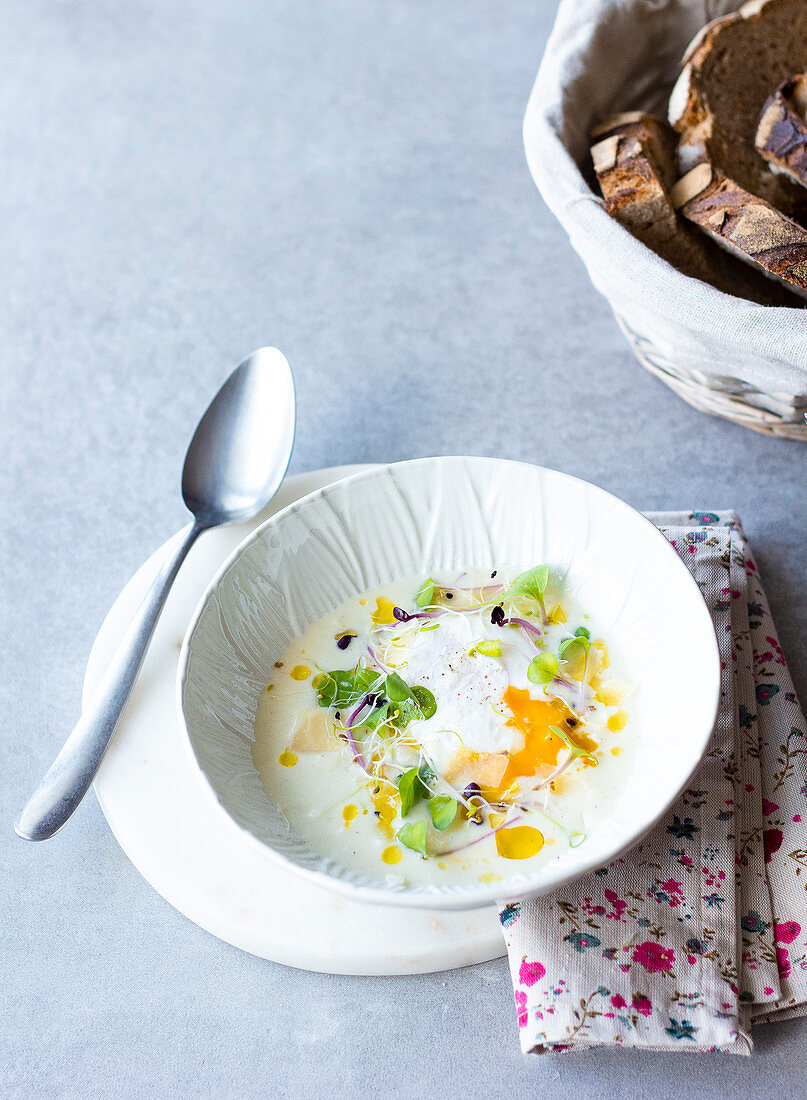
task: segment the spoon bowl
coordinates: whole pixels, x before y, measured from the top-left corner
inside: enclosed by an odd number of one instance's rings
[[[286,357],[276,348],[266,347],[257,350],[237,367],[222,386],[200,421],[188,447],[182,475],[182,493],[185,504],[198,523],[208,527],[246,520],[263,508],[274,495],[283,480],[292,451],[295,426],[295,399],[293,377]]]

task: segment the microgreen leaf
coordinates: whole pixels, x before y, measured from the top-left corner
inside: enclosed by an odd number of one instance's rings
[[[416,797],[415,791],[418,784],[418,768],[412,768],[402,774],[398,781],[398,787],[401,800],[401,816],[405,818],[411,809]]]
[[[473,656],[477,654],[495,658],[500,658],[502,655],[501,644],[497,641],[491,641],[483,640],[472,647],[469,651],[469,656]]]
[[[578,634],[571,638],[565,639],[560,643],[558,654],[559,658],[569,661],[574,658],[574,650],[576,649],[582,652],[587,656],[590,650],[590,646],[589,637]]]
[[[435,582],[429,577],[424,583],[418,591],[415,598],[415,603],[417,607],[422,608],[428,607],[433,603]]]
[[[549,574],[548,565],[541,565],[518,575],[512,583],[506,593],[507,598],[518,595],[524,595],[534,599],[540,603],[547,586]]]
[[[413,767],[402,774],[398,781],[398,787],[401,800],[401,817],[406,817],[417,800],[423,798],[428,798],[431,793],[424,784],[417,767]]]
[[[379,690],[384,680],[374,669],[358,666],[352,670],[338,670],[326,671],[318,675],[313,682],[319,704],[323,707],[348,708],[355,705],[365,695]]]
[[[415,685],[412,689],[412,693],[420,709],[423,720],[431,718],[435,714],[437,707],[436,701],[432,692],[424,686],[420,685]]]
[[[430,794],[429,788],[436,778],[435,772],[430,765],[424,762],[420,766],[418,774],[422,783],[427,789],[427,793]]]
[[[390,704],[386,703],[382,703],[382,705],[376,706],[366,710],[360,721],[354,724],[357,726],[364,727],[370,730],[375,730],[381,724],[389,719],[392,708]]]
[[[550,725],[549,729],[562,740],[571,753],[571,759],[572,761],[580,757],[587,757],[596,767],[599,762],[597,758],[591,751],[580,746],[573,742],[568,733],[558,726]]]
[[[412,691],[402,678],[396,673],[392,673],[386,677],[385,686],[385,693],[388,699],[393,703],[399,703],[407,699],[412,698]]]
[[[430,799],[428,805],[433,825],[437,830],[442,831],[448,828],[453,822],[456,816],[458,808],[458,803],[451,797],[444,795],[437,795]]]
[[[559,666],[558,658],[548,650],[536,655],[531,661],[527,669],[528,680],[536,685],[547,684],[551,682],[557,674]]]
[[[590,631],[585,627],[582,626],[577,628],[575,632],[575,636],[584,638],[590,640],[591,636]]]
[[[417,852],[426,857],[426,832],[427,826],[425,820],[421,820],[415,823],[408,823],[402,826],[396,835],[399,842],[411,850]]]

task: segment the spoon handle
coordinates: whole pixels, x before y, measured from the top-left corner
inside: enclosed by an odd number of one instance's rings
[[[27,840],[44,840],[54,835],[72,815],[91,785],[115,732],[136,681],[158,619],[175,578],[189,550],[205,527],[194,523],[187,528],[180,544],[163,566],[145,596],[89,704],[36,791],[23,810],[15,827],[18,835]]]

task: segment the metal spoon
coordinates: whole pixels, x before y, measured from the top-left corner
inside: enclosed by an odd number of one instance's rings
[[[279,349],[268,347],[257,350],[237,367],[218,392],[199,423],[187,451],[182,478],[183,501],[194,517],[179,545],[154,580],[89,705],[15,825],[17,834],[27,840],[46,840],[56,833],[74,812],[90,787],[113,736],[135,683],[154,630],[172,584],[190,548],[202,532],[218,526],[247,519],[258,513],[272,498],[283,480],[292,452],[295,423],[295,391],[290,366]]]

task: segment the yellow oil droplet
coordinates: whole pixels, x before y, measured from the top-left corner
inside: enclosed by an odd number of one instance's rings
[[[621,756],[623,749],[621,746],[615,746],[611,748],[611,754],[616,757]]]
[[[386,864],[391,865],[396,864],[401,861],[403,854],[400,848],[394,845],[393,845],[386,848],[382,853],[382,861]]]
[[[373,623],[381,625],[395,624],[396,620],[393,611],[394,605],[390,599],[381,595],[376,600],[376,606],[371,615],[371,619]]]
[[[266,689],[267,695],[269,692],[270,694],[273,689],[274,685],[270,683],[267,687]]]
[[[280,754],[278,760],[281,765],[285,767],[293,767],[298,762],[298,758],[296,754],[290,750],[286,750]]]
[[[478,881],[481,883],[492,883],[502,881],[503,877],[500,875],[493,872],[488,872],[480,875]]]
[[[628,713],[624,710],[619,710],[607,719],[607,727],[613,732],[618,732],[624,729],[628,721]]]
[[[448,869],[447,868],[447,864],[446,863],[442,861],[438,861],[437,865],[439,869],[444,870]]]
[[[363,598],[358,601],[360,606],[367,606],[368,602],[367,598]]]
[[[553,846],[558,842],[554,836],[549,836],[551,837],[545,838],[545,846]]]
[[[396,803],[399,797],[397,791],[390,783],[381,782],[370,792],[377,820],[376,824],[382,835],[390,839],[394,836],[394,830],[392,824],[397,812],[397,807]]]
[[[310,676],[311,670],[308,666],[300,664],[302,665],[296,665],[290,670],[289,674],[291,678],[297,681],[304,681]]]
[[[353,804],[348,804],[343,809],[342,814],[345,824],[348,825],[354,818],[358,816],[359,811],[357,806]]]
[[[565,611],[561,605],[557,603],[550,612],[549,617],[550,623],[557,624],[561,624],[567,622],[568,617]]]
[[[495,836],[497,852],[504,858],[513,860],[526,859],[536,855],[544,845],[544,838],[540,831],[530,826],[516,826],[502,830]]]

